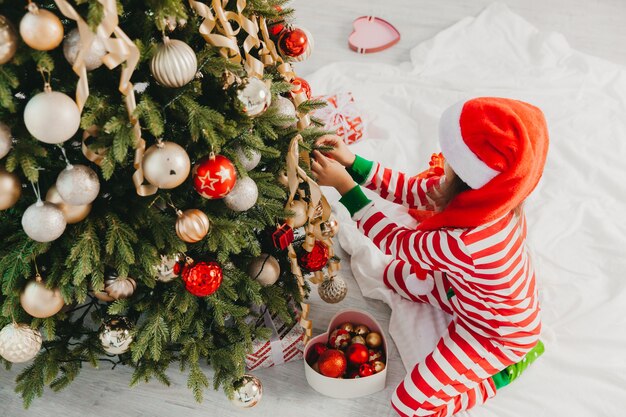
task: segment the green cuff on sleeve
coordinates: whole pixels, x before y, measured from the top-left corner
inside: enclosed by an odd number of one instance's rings
[[[356,158],[352,166],[347,169],[348,172],[355,181],[358,184],[362,185],[367,179],[374,165],[374,162],[363,158],[356,154]]]
[[[359,185],[354,185],[356,186],[349,191],[339,200],[348,210],[352,216],[357,212],[366,206],[371,202],[364,193]]]

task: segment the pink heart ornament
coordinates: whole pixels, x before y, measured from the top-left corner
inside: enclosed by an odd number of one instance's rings
[[[352,50],[359,53],[369,53],[378,52],[387,49],[400,41],[400,33],[392,24],[380,18],[371,16],[361,16],[353,22],[353,31],[349,37],[349,45]]]

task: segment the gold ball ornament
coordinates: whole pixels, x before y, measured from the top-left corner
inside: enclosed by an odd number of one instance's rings
[[[42,338],[40,332],[32,328],[26,324],[10,323],[3,328],[0,332],[0,355],[6,360],[13,363],[21,363],[26,362],[34,358],[40,350],[42,345]]]
[[[177,187],[183,183],[189,175],[191,168],[191,164],[189,156],[183,147],[173,142],[160,142],[148,148],[144,155],[142,164],[144,176],[149,183],[161,189],[172,189]]]
[[[354,332],[358,335],[365,337],[367,336],[367,335],[370,331],[368,327],[364,325],[359,325],[355,328]]]
[[[58,288],[50,289],[46,287],[42,280],[41,276],[37,275],[34,279],[30,280],[20,295],[20,303],[23,309],[30,315],[37,318],[47,318],[53,316],[61,310],[65,304],[62,296]]]
[[[68,225],[69,224],[75,224],[85,219],[90,213],[92,208],[92,204],[88,204],[75,206],[66,203],[58,192],[56,185],[52,185],[49,189],[46,195],[46,201],[55,205],[63,214]]]
[[[261,381],[256,377],[249,374],[245,374],[242,379],[234,383],[234,395],[230,403],[239,408],[251,408],[257,405],[261,401],[263,394],[263,389]]]
[[[327,303],[334,304],[342,301],[346,297],[347,293],[347,285],[343,279],[339,277],[332,277],[322,282],[318,287],[318,293],[321,299]]]
[[[241,105],[243,112],[250,117],[256,117],[264,113],[268,109],[271,104],[271,93],[269,88],[265,82],[257,78],[251,77],[246,80],[243,84],[238,87],[236,95]]]
[[[366,342],[364,337],[360,335],[356,335],[351,339],[351,343],[353,344],[357,343],[359,344],[366,345]]]
[[[99,37],[95,37],[83,59],[87,72],[98,68],[103,64],[102,59],[107,53],[106,49]],[[63,42],[63,52],[65,57],[69,64],[73,66],[75,63],[81,48],[81,41],[80,34],[78,29],[71,30]]]
[[[53,203],[38,201],[27,208],[22,217],[22,226],[25,232],[32,240],[43,243],[50,242],[57,239],[64,233],[67,223],[63,214]]]
[[[79,206],[92,203],[98,196],[100,189],[100,184],[98,176],[94,170],[87,166],[83,165],[68,165],[58,176],[56,182],[56,188],[63,201],[72,205]]]
[[[210,222],[206,214],[200,210],[196,209],[188,209],[183,212],[179,210],[177,213],[178,217],[176,221],[176,232],[179,238],[185,242],[190,243],[194,243],[200,241],[208,234],[210,227]]]
[[[122,354],[128,351],[133,340],[133,331],[134,327],[128,318],[119,316],[111,317],[102,324],[99,330],[99,339],[105,352],[114,355]]]
[[[337,327],[340,329],[342,329],[352,333],[354,329],[354,324],[350,322],[344,322]]]
[[[261,255],[253,259],[248,268],[248,273],[250,277],[258,282],[263,286],[273,285],[280,277],[280,266],[278,261],[273,256],[266,254],[261,254]]]
[[[372,361],[371,364],[372,368],[376,374],[377,373],[382,372],[385,368],[386,366],[384,362],[379,360],[375,361]]]
[[[158,48],[150,63],[151,72],[156,81],[163,86],[171,88],[178,88],[183,86],[193,80],[197,72],[197,59],[195,53],[191,47],[182,41],[174,39],[169,39],[167,36],[163,38],[163,42]]]
[[[18,38],[15,29],[9,19],[4,16],[0,15],[0,65],[9,62],[13,57],[17,49],[18,43]]]
[[[0,166],[0,210],[5,210],[13,206],[19,199],[21,195],[22,185],[18,176],[13,173],[10,173]]]
[[[107,275],[104,282],[104,292],[110,297],[116,300],[130,298],[136,289],[136,283],[134,279],[129,277],[120,277],[117,272],[113,270],[110,270]]]
[[[0,122],[0,159],[4,158],[9,152],[12,146],[12,137],[10,129],[5,123]]]
[[[379,333],[375,332],[370,332],[366,337],[366,343],[369,348],[376,349],[381,347],[382,345],[382,337]]]
[[[29,3],[28,7],[28,11],[20,21],[19,30],[21,37],[27,45],[36,50],[45,51],[51,50],[59,46],[63,39],[64,31],[61,21],[55,14],[47,10],[38,8],[35,3]]]
[[[285,219],[285,222],[294,229],[296,229],[305,225],[308,219],[308,204],[301,200],[294,200],[289,204],[288,210],[295,213],[294,215],[289,217]]]
[[[75,101],[65,94],[51,90],[47,87],[44,92],[38,94],[29,100],[24,110],[24,122],[29,133],[39,141],[50,144],[57,144],[62,143],[74,136],[80,126],[80,120],[81,114]]]

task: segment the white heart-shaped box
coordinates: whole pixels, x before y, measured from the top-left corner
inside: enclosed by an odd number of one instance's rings
[[[304,361],[305,374],[307,381],[312,388],[324,395],[335,398],[354,398],[369,395],[384,389],[386,384],[387,368],[380,372],[367,377],[354,379],[340,379],[327,377],[315,371],[306,361],[309,349],[316,343],[320,343],[327,344],[328,340],[329,334],[342,323],[349,322],[356,325],[361,324],[365,325],[372,331],[378,332],[382,336],[385,355],[388,355],[387,339],[379,323],[368,313],[356,310],[344,310],[337,313],[330,321],[327,332],[313,338],[308,342],[304,352]]]

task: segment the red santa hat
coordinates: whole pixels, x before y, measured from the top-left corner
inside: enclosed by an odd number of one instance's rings
[[[418,228],[431,230],[443,227],[475,227],[502,217],[523,202],[536,186],[542,174],[547,154],[549,141],[546,122],[541,109],[524,102],[504,98],[483,97],[457,103],[446,110],[440,120],[440,143],[443,156],[454,171],[472,189],[458,194],[443,211],[422,222]]]

